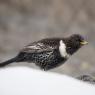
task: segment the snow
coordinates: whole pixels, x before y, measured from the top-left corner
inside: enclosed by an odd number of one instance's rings
[[[41,71],[39,70],[35,70],[31,68],[25,67],[13,67],[9,68],[4,68],[0,69],[0,95],[95,95],[95,89],[94,85],[87,84],[72,78],[64,75],[48,72]]]

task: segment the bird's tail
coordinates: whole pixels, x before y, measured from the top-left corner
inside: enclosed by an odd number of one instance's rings
[[[3,67],[11,63],[16,62],[17,62],[17,57],[15,57],[13,58],[8,60],[4,62],[0,63],[0,67]]]

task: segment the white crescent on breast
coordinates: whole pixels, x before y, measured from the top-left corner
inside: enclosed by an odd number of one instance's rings
[[[61,56],[67,58],[69,57],[69,55],[66,50],[66,46],[64,42],[61,40],[60,39],[59,46],[59,51]]]

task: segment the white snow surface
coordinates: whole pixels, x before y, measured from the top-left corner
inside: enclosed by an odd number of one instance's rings
[[[0,69],[0,95],[95,95],[95,86],[93,85],[87,84],[72,78],[65,75],[55,74],[57,73],[46,72],[38,70],[35,70],[31,68],[25,67],[12,67],[10,68],[4,68]]]

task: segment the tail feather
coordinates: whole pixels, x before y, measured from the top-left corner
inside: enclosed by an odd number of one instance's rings
[[[0,63],[0,67],[3,67],[9,64],[17,61],[17,57],[10,59],[4,62]]]

